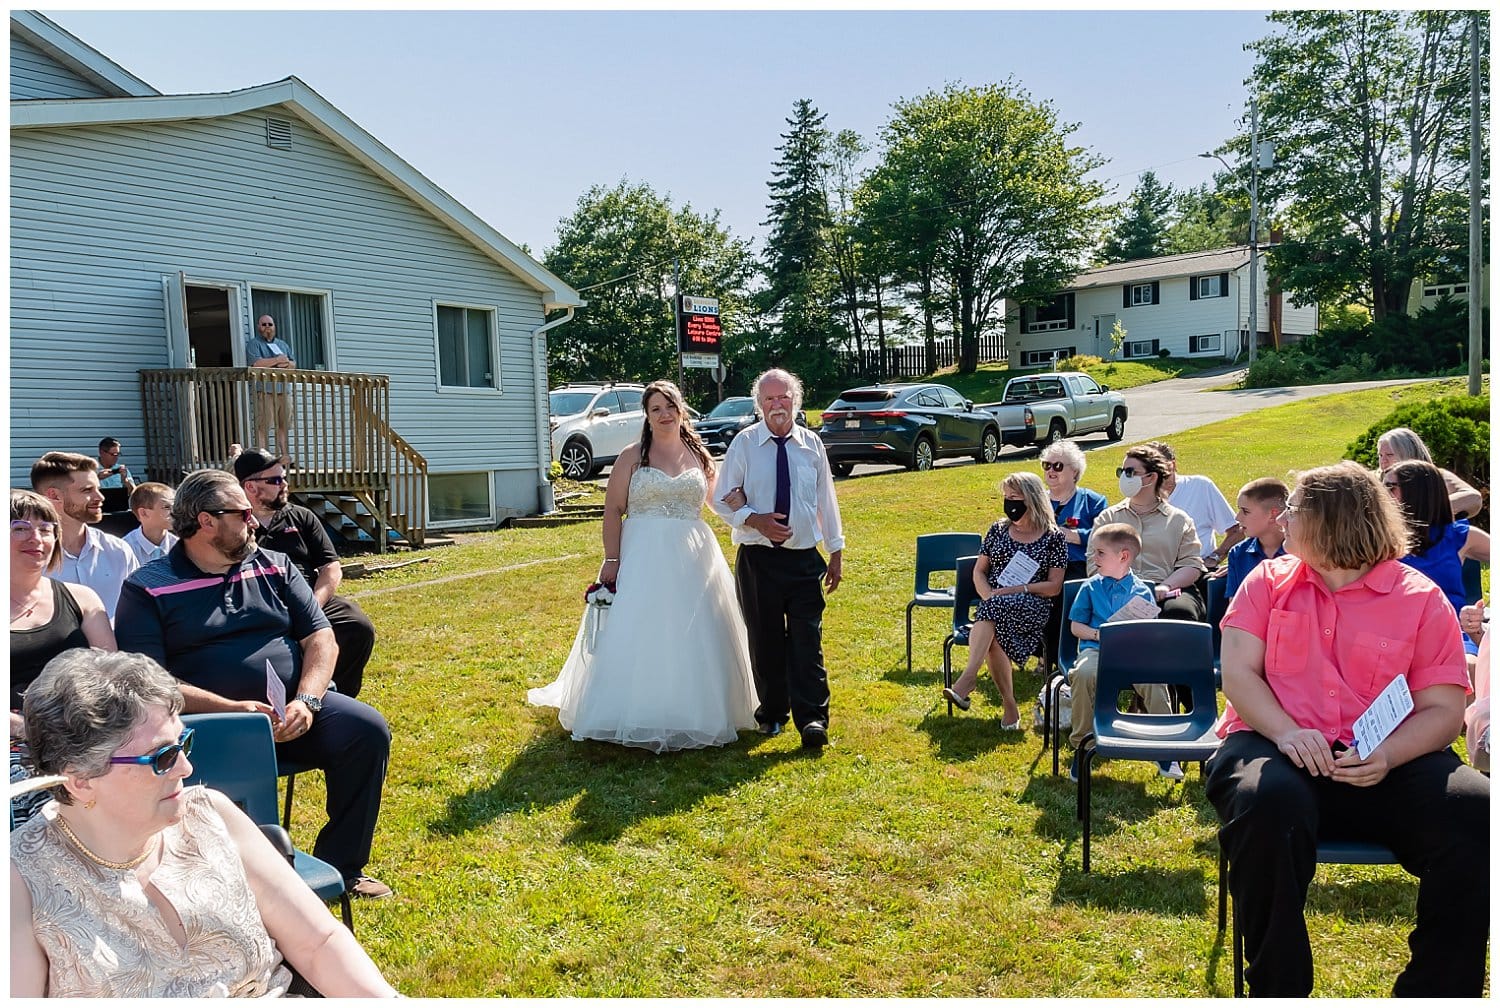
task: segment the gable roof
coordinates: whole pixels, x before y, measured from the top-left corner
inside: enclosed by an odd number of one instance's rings
[[[542,294],[545,311],[586,305],[581,295],[423,175],[294,75],[279,81],[230,92],[189,95],[150,95],[130,97],[75,99],[37,99],[11,102],[11,131],[131,123],[154,123],[223,117],[275,106],[285,108],[478,248],[481,252]]]
[[[1140,283],[1170,278],[1234,271],[1249,263],[1249,246],[1235,246],[1228,248],[1180,254],[1108,265],[1080,273],[1065,289],[1080,290],[1107,286]]]
[[[15,34],[65,67],[97,85],[107,93],[121,97],[155,96],[160,92],[36,11],[12,11],[11,16],[11,32]]]

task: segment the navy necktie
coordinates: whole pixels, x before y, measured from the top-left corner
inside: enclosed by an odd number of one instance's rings
[[[790,525],[791,496],[789,462],[786,444],[791,435],[781,437],[771,436],[777,445],[774,511],[783,516],[783,521]],[[779,548],[783,543],[774,543]]]

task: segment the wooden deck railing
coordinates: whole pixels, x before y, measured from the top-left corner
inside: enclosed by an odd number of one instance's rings
[[[293,485],[296,492],[355,495],[379,519],[417,546],[423,542],[427,517],[427,461],[389,425],[389,377],[380,375],[258,368],[191,368],[140,371],[145,435],[146,470],[152,479],[175,485],[186,473],[203,468],[223,468],[229,465],[231,445],[257,446],[254,412],[257,392],[281,389],[292,398],[293,411],[290,451],[276,449],[294,458]]]

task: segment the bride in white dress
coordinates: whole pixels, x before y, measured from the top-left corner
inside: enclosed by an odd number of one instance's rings
[[[646,417],[641,441],[625,450],[614,463],[607,486],[603,532],[605,555],[597,580],[617,583],[612,605],[602,615],[586,611],[568,658],[556,681],[526,694],[531,705],[557,707],[560,724],[577,740],[594,739],[658,751],[722,745],[736,740],[738,729],[753,727],[757,701],[749,662],[747,638],[733,580],[718,543],[702,517],[702,509],[714,487],[713,461],[695,433],[682,422],[687,410],[679,389],[670,381],[656,381],[642,393]],[[593,618],[604,616],[596,634]]]

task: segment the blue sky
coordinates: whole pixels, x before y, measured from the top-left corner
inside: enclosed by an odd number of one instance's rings
[[[874,145],[893,102],[953,83],[975,85],[1012,79],[1080,128],[1072,139],[1109,160],[1098,176],[1124,196],[1144,168],[1179,186],[1207,181],[1217,163],[1195,157],[1231,136],[1243,114],[1251,59],[1243,45],[1269,32],[1263,12],[755,12],[726,14],[683,12],[199,12],[45,11],[52,19],[165,93],[226,91],[296,75],[502,233],[540,255],[553,242],[556,226],[589,187],[630,178],[702,211],[720,209],[722,222],[737,236],[760,239],[774,150],[795,100],[807,96],[826,115],[829,129],[854,129]]]

